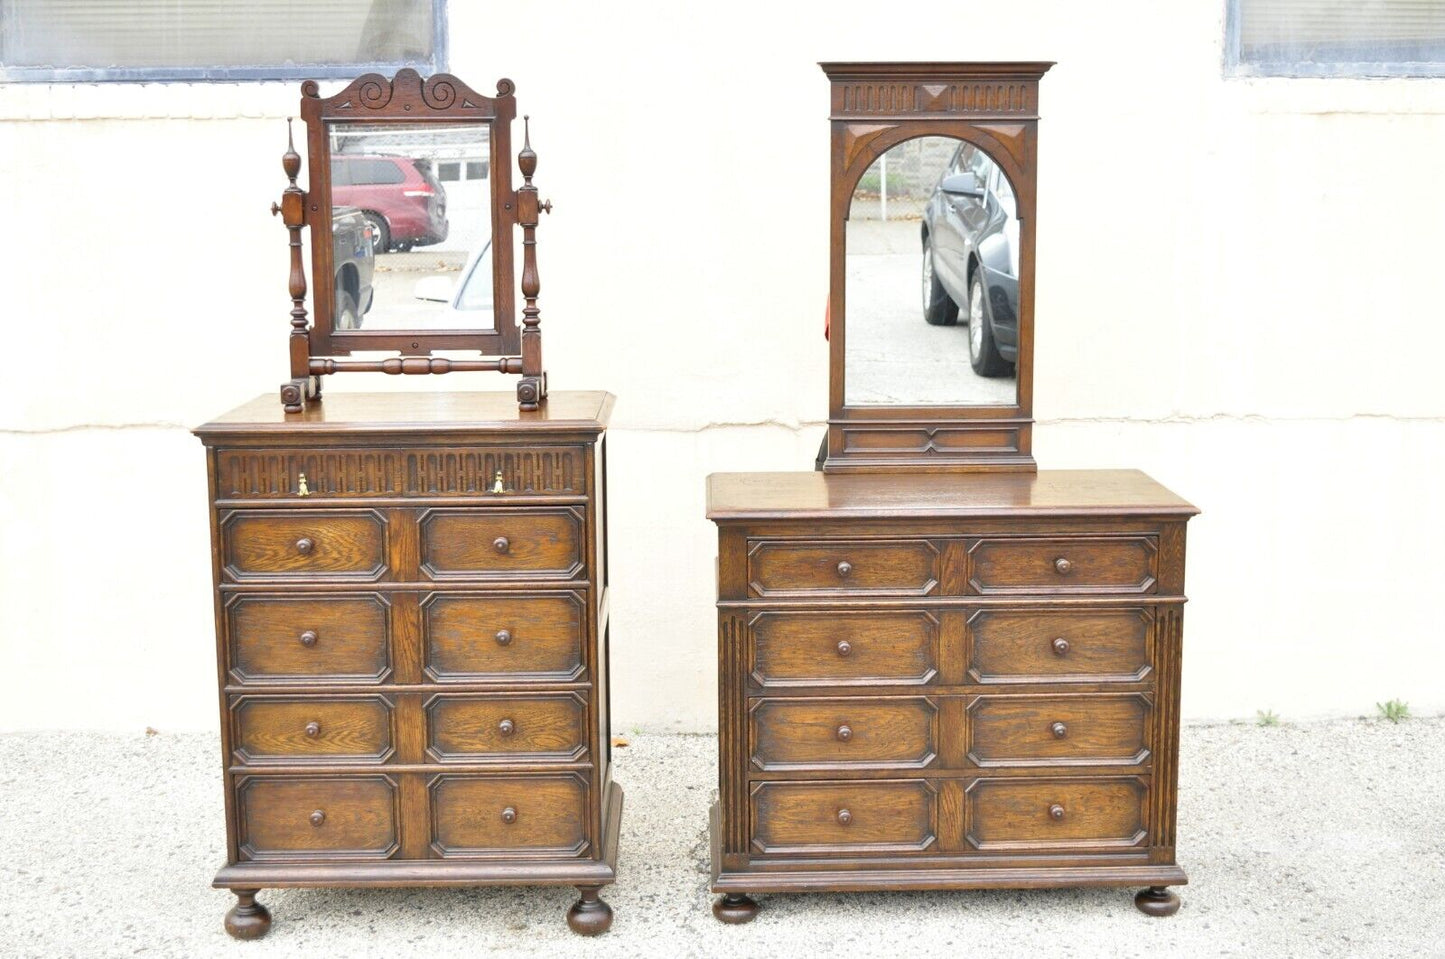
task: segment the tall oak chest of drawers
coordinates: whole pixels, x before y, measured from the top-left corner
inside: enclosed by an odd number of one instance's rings
[[[1135,901],[1143,911],[1167,915],[1179,902],[1165,887],[1186,882],[1174,849],[1185,524],[1196,509],[1142,474],[1128,470],[966,474],[806,473],[718,474],[709,479],[708,514],[719,526],[720,792],[712,823],[714,910],[725,921],[747,921],[758,909],[747,893],[1095,885],[1144,885]]]
[[[581,895],[567,919],[579,933],[601,932],[612,918],[597,890],[614,879],[623,795],[610,776],[605,431],[613,399],[606,393],[554,393],[538,412],[518,412],[515,398],[503,393],[336,394],[298,414],[284,414],[272,396],[263,397],[195,431],[207,447],[229,858],[214,882],[237,893],[226,928],[241,939],[265,934],[271,919],[255,895],[268,886],[578,885]]]

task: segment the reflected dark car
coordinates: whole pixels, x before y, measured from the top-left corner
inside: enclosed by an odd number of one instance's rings
[[[961,314],[969,327],[969,351],[973,370],[984,377],[1013,374],[1018,352],[1018,282],[1019,228],[1015,192],[1002,170],[986,152],[968,143],[960,144],[925,207],[921,221],[923,317],[931,325],[955,325]]]
[[[335,267],[334,288],[333,328],[337,330],[351,330],[360,328],[363,316],[370,310],[373,300],[374,249],[372,225],[358,208],[347,206],[333,207],[333,263]]]
[[[331,167],[333,204],[357,206],[372,225],[374,249],[379,254],[395,250],[405,252],[417,246],[431,245],[446,240],[449,230],[445,189],[433,174],[427,161],[398,156],[374,155],[342,155],[333,157]]]

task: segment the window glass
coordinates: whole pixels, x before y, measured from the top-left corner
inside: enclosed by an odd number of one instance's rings
[[[445,182],[458,181],[460,178],[460,164],[456,162],[440,162],[437,167],[437,177],[440,181]]]
[[[483,179],[486,177],[485,166],[484,162],[474,161],[466,163],[466,179],[471,180]]]
[[[1445,76],[1445,4],[1437,0],[1228,0],[1226,55],[1230,69],[1238,75],[1307,76]]]
[[[358,158],[351,160],[351,182],[357,184],[396,184],[404,182],[405,177],[398,163],[389,159]]]

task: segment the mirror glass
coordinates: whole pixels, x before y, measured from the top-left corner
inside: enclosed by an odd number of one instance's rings
[[[329,128],[335,281],[332,325],[335,331],[495,331],[489,123],[331,123]]]
[[[958,138],[927,136],[894,145],[872,164],[855,186],[846,227],[846,283],[845,404],[852,406],[891,405],[1013,405],[1017,394],[1019,226],[1014,189],[998,164],[982,149]]]

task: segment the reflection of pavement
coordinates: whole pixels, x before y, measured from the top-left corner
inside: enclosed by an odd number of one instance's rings
[[[363,317],[361,329],[366,330],[380,329],[419,330],[438,328],[446,304],[415,299],[414,293],[417,282],[430,276],[442,276],[452,283],[457,282],[466,257],[466,253],[437,251],[429,247],[406,253],[390,253],[376,256],[373,279],[374,299],[371,310]]]
[[[845,259],[847,305],[846,402],[850,405],[909,404],[929,405],[954,404],[1006,405],[1015,402],[1016,390],[1014,377],[984,378],[974,373],[969,363],[966,311],[954,327],[932,327],[922,319],[921,262],[918,221],[849,224],[849,252]]]

